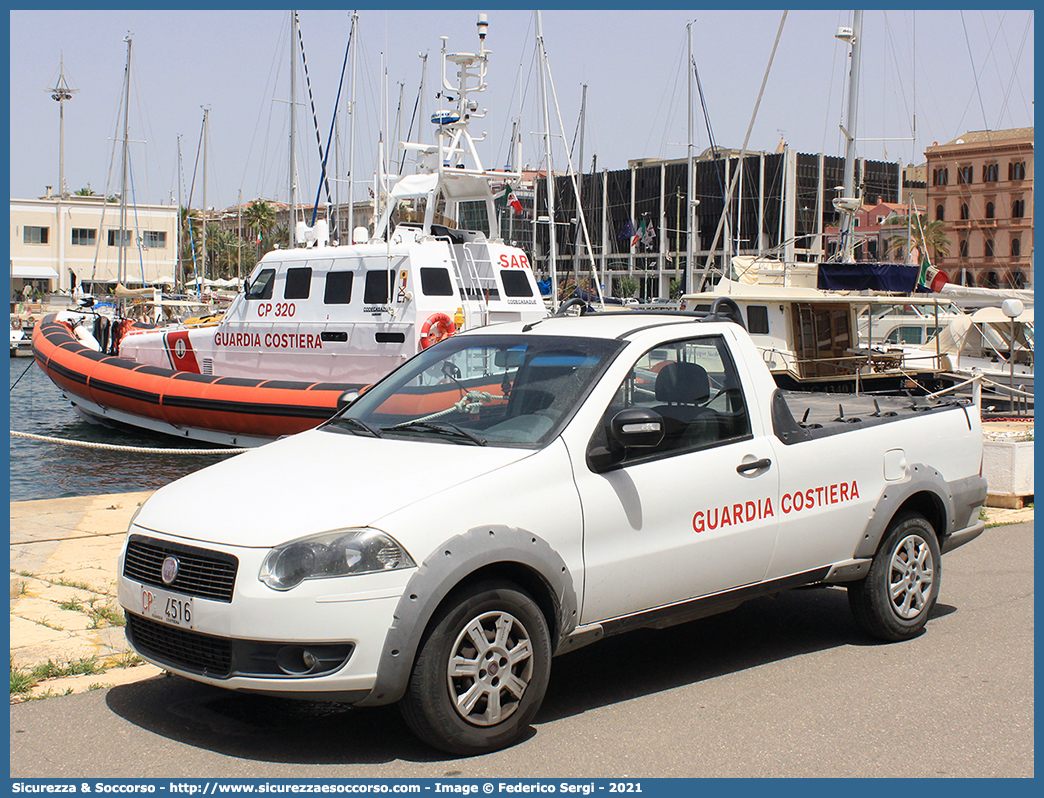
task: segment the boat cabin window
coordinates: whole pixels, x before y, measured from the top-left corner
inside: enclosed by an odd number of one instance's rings
[[[364,291],[364,304],[369,305],[378,305],[387,303],[389,300],[389,280],[390,272],[387,270],[372,270],[366,272],[366,281]]]
[[[752,306],[747,306],[747,329],[750,334],[769,334],[769,323],[768,310],[767,306]]]
[[[330,272],[326,275],[324,298],[324,304],[349,304],[351,300],[353,277],[354,272],[348,271]]]
[[[421,290],[424,295],[429,296],[453,296],[454,293],[450,277],[449,270],[445,268],[420,268],[421,284]]]
[[[306,299],[309,297],[312,272],[310,267],[287,268],[284,290],[284,299]]]
[[[246,300],[270,300],[273,295],[275,269],[263,269],[249,286],[245,294]]]
[[[501,276],[505,294],[510,297],[533,297],[532,285],[527,277],[527,272],[524,270],[517,270],[501,269]]]

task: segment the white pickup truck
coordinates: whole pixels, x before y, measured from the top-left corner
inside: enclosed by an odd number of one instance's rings
[[[472,754],[510,745],[527,729],[545,696],[553,656],[627,629],[668,626],[728,610],[753,597],[805,585],[846,585],[856,623],[873,637],[894,642],[921,633],[939,593],[941,555],[981,534],[980,507],[986,496],[978,408],[958,403],[781,393],[744,328],[725,317],[624,311],[510,324],[459,334],[422,352],[372,387],[320,428],[275,442],[190,475],[156,492],[134,517],[120,562],[119,599],[127,614],[127,637],[139,655],[173,673],[225,688],[365,705],[399,703],[411,728],[429,743],[452,753]]]

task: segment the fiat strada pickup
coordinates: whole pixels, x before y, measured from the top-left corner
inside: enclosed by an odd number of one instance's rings
[[[778,389],[735,311],[726,304],[706,316],[621,311],[507,324],[455,335],[425,350],[364,392],[319,428],[260,447],[187,476],[155,492],[133,518],[119,564],[119,599],[127,615],[127,638],[142,658],[183,677],[230,689],[367,706],[398,703],[409,726],[426,742],[452,753],[473,754],[512,745],[527,730],[545,695],[553,656],[627,630],[676,624],[731,609],[752,598],[802,586],[845,586],[856,625],[873,638],[896,642],[920,634],[940,593],[941,555],[981,534],[980,507],[986,497],[978,407],[963,401],[786,393]]]

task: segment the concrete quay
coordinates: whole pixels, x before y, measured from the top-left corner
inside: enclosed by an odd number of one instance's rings
[[[90,690],[142,680],[161,674],[162,670],[141,661],[131,651],[124,636],[123,617],[116,598],[117,561],[132,515],[152,492],[118,494],[12,502],[10,535],[11,577],[10,604],[10,653],[12,673],[29,674],[50,662],[52,674],[104,668],[104,672],[41,677],[29,691],[11,693],[11,702]],[[1006,524],[1033,520],[1033,505],[1016,510],[987,508],[988,524]]]

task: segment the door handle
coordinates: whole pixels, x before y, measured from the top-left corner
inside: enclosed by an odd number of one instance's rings
[[[766,469],[771,466],[771,460],[766,458],[738,465],[736,471],[741,474],[751,471]]]

